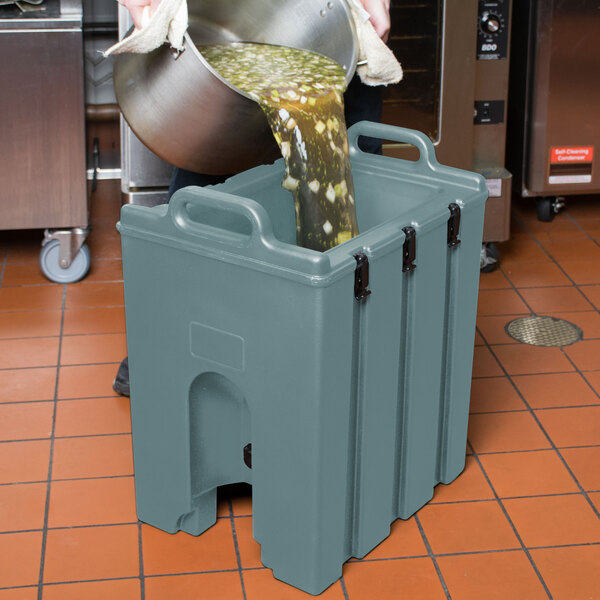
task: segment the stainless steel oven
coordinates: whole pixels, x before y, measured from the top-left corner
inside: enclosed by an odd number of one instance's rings
[[[600,3],[596,0],[521,0],[515,7],[515,26],[513,42],[519,53],[519,60],[512,63],[509,132],[510,164],[515,174],[516,191],[522,196],[535,199],[538,206],[538,215],[541,220],[551,220],[560,204],[560,196],[600,194],[600,120],[598,108],[600,101]]]
[[[384,92],[384,113],[383,120],[387,123],[404,126],[427,133],[435,144],[438,161],[463,168],[472,168],[473,120],[476,56],[477,0],[393,0],[391,4],[392,27],[389,45],[403,65],[404,79],[399,84],[386,88]],[[386,144],[386,153],[403,156],[405,149],[398,145]]]
[[[511,175],[504,167],[510,43],[511,0],[391,0],[392,33],[389,45],[402,63],[405,74],[403,82],[385,89],[383,121],[426,132],[435,144],[438,160],[443,164],[478,171],[486,177],[490,194],[486,210],[484,237],[485,241],[503,241],[508,239],[510,230],[510,199]],[[385,153],[408,158],[414,150],[395,144],[386,144]]]

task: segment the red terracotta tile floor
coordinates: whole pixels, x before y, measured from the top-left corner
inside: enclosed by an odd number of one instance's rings
[[[344,566],[343,577],[321,595],[331,600],[496,600],[600,600],[600,198],[574,198],[552,224],[537,222],[533,201],[514,204],[511,242],[500,244],[501,268],[481,278],[466,467],[455,483],[437,486],[432,500],[410,519],[393,523],[390,536],[362,560],[352,560]],[[217,524],[197,539],[184,533],[171,535],[136,521],[129,401],[114,394],[110,384],[126,348],[119,237],[114,228],[120,206],[119,182],[103,182],[91,199],[91,271],[83,281],[66,286],[47,282],[36,265],[42,232],[0,232],[0,600],[171,600],[294,600],[310,596],[280,582],[260,563],[260,547],[252,538],[252,504],[248,487],[228,488],[221,494]],[[504,330],[511,319],[528,314],[550,315],[571,321],[583,331],[583,340],[566,348],[542,348],[518,344]]]

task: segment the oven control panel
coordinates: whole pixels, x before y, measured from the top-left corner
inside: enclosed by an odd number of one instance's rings
[[[497,0],[493,1],[485,0],[479,0],[478,26],[477,45],[477,60],[499,60],[507,58],[508,42],[509,0]]]

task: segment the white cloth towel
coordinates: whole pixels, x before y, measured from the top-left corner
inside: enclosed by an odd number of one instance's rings
[[[183,50],[184,35],[188,25],[188,13],[186,0],[162,0],[154,14],[150,16],[150,6],[145,6],[142,18],[142,29],[136,29],[127,37],[104,52],[104,56],[120,53],[148,53],[168,41],[174,49]]]
[[[402,67],[389,47],[382,41],[369,20],[370,16],[359,0],[349,0],[357,32],[359,51],[357,73],[364,84],[371,86],[385,85],[398,83],[403,77]]]
[[[134,29],[133,33],[104,52],[105,56],[124,52],[141,53],[148,53],[168,41],[173,48],[182,51],[184,35],[188,25],[187,0],[162,0],[151,18],[149,14],[150,6],[145,7],[142,20],[142,29]],[[364,84],[371,86],[386,85],[399,82],[403,75],[401,66],[390,49],[379,37],[369,20],[370,16],[359,0],[348,0],[357,31],[359,51],[357,73]]]

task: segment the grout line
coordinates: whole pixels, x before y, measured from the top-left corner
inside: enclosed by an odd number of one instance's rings
[[[75,398],[59,398],[58,401],[61,402],[80,402],[83,400],[111,400],[114,398],[120,398],[121,396],[116,395],[110,396],[78,396]],[[52,402],[52,399],[44,399],[42,398],[38,400],[22,400],[19,402],[0,402],[0,406],[3,406],[5,404],[36,404],[42,402]],[[57,367],[55,367],[49,367],[53,369]]]
[[[563,346],[559,348],[568,361],[572,364],[574,368],[576,373],[580,375],[587,385],[590,390],[594,393],[596,397],[600,400],[600,393],[596,391],[596,390],[589,382],[585,376],[583,371],[581,371],[574,361],[571,358],[565,350]]]
[[[521,548],[514,548],[512,549],[501,549],[477,551],[466,552],[444,553],[436,555],[438,557],[455,556],[476,555],[483,554],[492,554],[498,552],[508,552],[521,551]],[[527,548],[530,550],[553,549],[571,548],[584,546],[587,547],[591,547],[600,546],[600,542],[583,542],[585,543],[571,544],[565,544],[541,546],[534,546]]]
[[[415,513],[414,517],[420,533],[424,543],[429,557],[433,563],[439,579],[441,585],[446,596],[447,600],[451,600],[451,596],[448,589],[435,555],[432,549],[423,527],[421,523],[417,513]]]
[[[534,243],[550,258],[551,263],[558,267],[564,276],[571,282],[573,286],[577,287],[577,285],[570,275],[564,270],[560,264],[544,246],[541,241],[539,241],[526,225],[524,221],[515,214],[514,216],[515,220],[531,238]],[[517,289],[506,273],[503,270],[500,266],[501,273],[507,278],[513,289]]]
[[[133,473],[125,475],[100,476],[82,477],[64,478],[48,480],[38,480],[26,481],[12,482],[0,483],[0,487],[16,485],[35,484],[49,483],[50,481],[57,482],[69,482],[86,480],[93,480],[116,479],[129,478],[133,477]]]
[[[127,436],[131,436],[132,434],[130,430],[129,432],[115,433],[92,434],[65,436],[57,436],[53,433],[49,436],[41,438],[30,438],[7,440],[0,440],[0,445],[18,442],[35,442],[61,439],[71,439],[94,438],[108,437]],[[56,404],[59,401],[55,401]]]
[[[7,284],[3,287],[8,288],[36,287],[50,287],[57,284],[48,282],[49,283],[43,282],[45,283],[23,283]],[[97,285],[110,284],[115,283],[120,284],[124,283],[122,279],[100,279],[102,280],[80,281],[81,285]],[[19,264],[19,263],[7,263],[12,265]],[[36,264],[34,263],[20,263],[22,264]]]
[[[349,600],[349,597],[344,578],[343,574],[342,577],[340,579],[340,583],[342,590],[344,598],[344,600]]]
[[[74,306],[66,307],[67,312],[74,311],[96,310],[100,309],[109,308],[125,308],[125,305],[85,305],[81,306]],[[17,310],[12,312],[18,312]],[[118,283],[123,283],[121,282],[115,282]],[[578,312],[583,312],[582,310]],[[587,312],[592,312],[591,310]]]
[[[65,368],[84,367],[91,367],[111,365],[116,365],[120,364],[120,360],[116,361],[66,364],[35,365],[31,365],[19,367],[12,367],[6,368],[0,367],[0,372],[7,371],[18,371],[40,369],[49,369],[61,367]],[[500,379],[506,377],[506,375],[492,375],[488,376],[477,376],[472,378],[477,380],[484,379]],[[515,377],[540,375],[539,371],[530,373],[519,373],[514,375]],[[557,372],[542,373],[543,375],[566,374],[573,373],[573,371],[555,371]],[[584,371],[586,373],[600,373],[600,369],[592,369]],[[479,347],[490,347],[490,343],[486,342],[477,346]],[[29,339],[37,339],[35,338],[26,338]],[[59,336],[51,336],[55,337]]]
[[[8,249],[7,247],[4,251],[3,255],[2,262],[0,269],[0,288],[2,288],[4,274],[6,269],[8,253]]]
[[[582,409],[585,408],[598,408],[600,403],[595,403],[591,404],[587,404],[541,407],[528,407],[517,409],[478,411],[471,411],[468,415],[488,415],[521,413],[534,411],[539,412],[544,412],[556,410]],[[91,438],[115,436],[131,435],[132,431],[130,429],[126,431],[117,431],[98,433],[82,433],[67,435],[55,435],[54,439],[75,439],[91,437]],[[63,403],[74,404],[91,400],[109,400],[118,399],[118,396],[100,396],[88,398],[73,398],[57,399],[56,402]],[[0,410],[5,406],[14,406],[48,404],[55,401],[47,398],[46,400],[37,400],[14,402],[0,402]],[[14,442],[22,442],[45,441],[50,439],[50,435],[43,437],[0,439],[0,444],[4,444]],[[523,450],[528,451],[538,450],[537,448]],[[600,445],[600,444],[588,444],[588,446],[595,446]],[[493,454],[499,452],[488,452],[483,454]],[[545,448],[539,448],[540,451]]]
[[[585,375],[585,373],[592,372],[598,372],[596,371],[580,371],[579,369],[566,353],[565,354],[565,355],[570,362],[574,365],[576,371],[582,378],[594,394],[600,399],[600,392],[596,390],[596,388],[592,385],[590,383]]]
[[[60,531],[84,529],[94,529],[116,527],[130,527],[144,524],[140,521],[133,521],[131,522],[101,523],[96,523],[80,525],[68,525],[48,527],[47,529],[53,531]],[[33,528],[35,529],[12,530],[0,531],[0,536],[4,535],[43,532],[43,528]],[[221,520],[230,519],[229,515],[217,517],[217,520]],[[235,517],[236,519],[250,517],[252,515]],[[18,484],[21,485],[28,485],[26,484]]]
[[[65,284],[58,283],[54,282],[45,281],[42,283],[36,283],[20,284],[9,286],[4,286],[6,287],[17,288],[15,287],[24,288],[32,288],[53,287],[57,288],[60,286]],[[35,261],[26,262],[15,263],[11,262],[6,264],[26,264],[33,265],[39,263]]]
[[[437,558],[441,558],[459,556],[473,556],[489,554],[516,552],[521,552],[524,550],[520,547],[508,548],[455,552],[438,553],[433,555]],[[427,558],[429,554],[417,554],[419,555],[399,556],[395,556],[376,558],[366,558],[353,560],[352,563],[362,563],[379,562],[394,561],[413,560],[419,558]],[[547,550],[568,548],[591,547],[595,547],[600,546],[600,542],[584,542],[586,543],[556,545],[548,546],[534,546],[527,548],[530,550]]]
[[[126,431],[118,431],[99,433],[82,433],[67,435],[49,435],[44,437],[26,438],[0,439],[0,446],[13,443],[32,442],[43,442],[51,439],[58,440],[74,440],[88,438],[98,438],[132,436],[132,432],[130,428]],[[541,413],[553,411],[560,411],[586,409],[590,408],[595,409],[599,408],[600,404],[595,404],[558,407],[526,408],[522,409],[476,412],[469,413],[469,415],[499,415],[529,413]],[[479,452],[480,455],[491,454],[501,454],[550,450],[569,449],[587,447],[599,447],[600,443],[569,446],[558,446],[550,440],[551,448],[545,447],[535,447],[517,450]],[[5,406],[19,406],[25,404],[29,405],[34,404],[48,404],[55,401],[50,400],[48,401],[38,401],[15,403],[0,403],[0,410]],[[64,402],[72,404],[85,401],[77,399],[75,400],[57,400],[61,403]],[[538,419],[535,420],[541,426]],[[106,400],[110,399],[113,397],[107,397]],[[549,437],[547,433],[545,437]]]
[[[490,345],[480,331],[478,331],[488,349],[492,354],[498,363],[504,373],[518,394],[555,451],[574,480],[584,496],[595,512],[598,516],[598,511],[568,465],[551,438],[542,425],[537,416],[518,388]],[[543,585],[549,597],[552,597],[548,589],[529,552],[525,547],[516,529],[505,508],[482,465],[478,455],[469,442],[474,457],[482,470],[504,513],[510,523],[535,571]],[[514,214],[515,219],[524,230],[550,259],[579,292],[582,293],[577,284],[548,251],[532,234],[524,223]],[[530,307],[528,303],[523,297],[510,278],[501,267],[501,273],[507,280],[513,289],[529,309]],[[578,373],[583,376],[576,366],[561,347],[561,350]],[[598,394],[584,377],[584,379],[592,391],[598,396]],[[571,219],[571,215],[567,216]],[[531,314],[535,314],[533,310]]]
[[[598,518],[600,518],[600,511],[596,506],[582,486],[575,474],[561,452],[559,448],[555,446],[554,442],[551,439],[551,443],[561,461],[583,494],[589,505]],[[574,362],[562,348],[561,349],[564,355],[574,367],[576,371],[583,379],[595,395],[600,399],[600,394],[593,388]],[[543,425],[538,420],[540,427]],[[537,421],[537,415],[535,415],[536,419]]]
[[[484,456],[487,454],[519,454],[523,452],[538,452],[541,450],[551,450],[554,448],[528,448],[524,450],[497,450],[493,452],[478,452],[479,456]],[[559,446],[561,450],[572,450],[575,448],[596,448],[600,447],[600,444],[583,444],[580,446]],[[574,408],[578,408],[576,405]],[[594,404],[594,409],[596,406]]]
[[[238,569],[237,570],[239,574],[241,585],[243,600],[247,600],[243,575],[243,570],[242,566],[238,540],[233,509],[233,505],[231,499],[228,500],[229,515],[233,538],[235,550]]]
[[[511,528],[534,570],[543,587],[546,592],[549,599],[552,600],[553,598],[547,585],[532,557],[528,549],[524,543],[504,504],[498,495],[489,477],[472,445],[468,442],[474,457],[494,495],[501,509]]]
[[[593,304],[582,292],[579,288],[588,285],[598,285],[596,284],[577,284],[573,278],[569,275],[559,262],[545,247],[541,241],[536,238],[534,234],[530,232],[524,221],[515,215],[515,220],[525,231],[538,246],[550,259],[552,264],[554,264],[579,292],[584,296],[586,301],[591,305],[591,311],[600,312]],[[501,272],[507,279],[513,288],[518,291],[506,273],[505,274],[501,267]],[[575,223],[579,228],[579,225],[571,215],[567,213],[568,218]],[[600,245],[599,241],[590,238],[596,245]],[[582,312],[584,311],[566,311],[569,312]],[[589,309],[585,312],[590,312],[590,309]],[[585,232],[588,237],[590,236]]]
[[[554,371],[556,372],[544,373],[536,373],[520,374],[516,374],[510,377],[527,377],[543,375],[552,375],[573,374],[573,371]],[[502,375],[476,376],[471,379],[478,380],[501,379],[504,379],[508,376],[504,374]],[[600,369],[594,369],[596,370],[584,371],[587,373],[589,372],[596,373],[600,372]],[[484,340],[484,343],[479,346],[491,346],[488,342]]]
[[[93,579],[75,580],[51,582],[47,582],[44,586],[48,587],[64,585],[73,584],[87,583],[91,583],[109,581],[132,581],[137,579],[137,577],[110,577],[99,579]],[[1,589],[16,589],[14,588],[0,588]]]
[[[139,559],[139,570],[140,592],[140,600],[145,600],[145,579],[144,568],[143,553],[142,530],[142,522],[138,520],[137,524],[138,530]]]
[[[553,450],[555,450],[562,463],[582,493],[595,514],[600,518],[600,512],[588,495],[554,442],[551,437],[543,426],[536,413],[525,398],[512,378],[508,373],[491,346],[487,341],[483,334],[479,332],[482,339],[517,393],[538,425],[550,444]],[[531,233],[523,222],[516,217],[518,223],[534,240],[537,245],[550,257],[553,262],[569,280],[577,290],[581,293],[581,291],[575,282],[547,250]],[[600,395],[589,382],[582,372],[564,349],[564,347],[560,347],[561,352],[573,367],[576,373],[580,375],[594,395],[600,399]],[[528,307],[530,306],[521,295],[508,276],[501,269],[502,273],[507,279],[514,290]],[[571,219],[571,215],[567,216]]]
[[[501,499],[504,500],[529,499],[538,498],[561,497],[566,496],[578,496],[583,495],[584,492],[578,491],[580,492],[561,492],[545,494],[535,494],[519,496],[502,496]],[[470,503],[475,503],[492,502],[496,500],[493,498],[480,498],[482,499],[468,500],[444,501],[438,501],[430,500],[428,504],[435,505],[450,505]],[[595,493],[600,492],[600,490],[592,490],[587,493]],[[553,452],[553,449],[547,449],[546,452]],[[483,456],[480,453],[479,456]]]
[[[74,333],[63,333],[63,338],[88,337],[107,335],[125,335],[126,331],[122,330],[120,331],[100,331],[102,332],[93,331],[81,333],[82,332]],[[0,342],[45,339],[53,339],[59,337],[58,335],[30,335],[32,336],[10,337],[0,337]],[[591,339],[600,339],[600,338],[588,338]],[[58,310],[54,308],[54,312]]]
[[[0,309],[0,314],[24,314],[55,311],[61,309],[56,307],[45,307],[43,308],[21,309],[12,309],[4,310]],[[64,309],[68,312],[72,310],[91,309],[116,308],[124,308],[125,304],[101,304],[99,305],[69,306]],[[589,310],[587,311],[571,311],[574,312],[590,312]],[[8,289],[9,286],[4,286],[4,289]]]
[[[60,402],[74,403],[89,400],[109,400],[123,398],[121,395],[102,395],[101,396],[85,397],[80,397],[58,398],[59,403]],[[38,399],[34,400],[13,401],[5,402],[0,402],[0,407],[8,405],[26,405],[47,403],[54,401],[51,399]]]
[[[569,289],[573,287],[598,287],[599,283],[593,283],[577,284],[573,282],[566,284],[533,285],[526,285],[520,286],[511,281],[508,275],[504,275],[509,279],[507,287],[499,288],[482,288],[478,291],[486,292],[484,291],[506,291],[513,288],[521,290],[536,290],[559,289]],[[571,312],[575,313],[584,312],[595,312],[595,308],[588,308],[586,309],[573,310],[559,311],[562,312]],[[553,264],[551,263],[532,263],[535,264]],[[525,264],[532,264],[530,263],[522,263]],[[557,266],[559,264],[556,260]]]
[[[589,404],[573,405],[561,406],[539,407],[535,407],[532,409],[538,411],[561,410],[573,408],[596,408],[600,405],[600,401],[599,403]],[[499,410],[497,411],[481,411],[471,412],[468,414],[502,414],[509,413],[528,412],[527,407],[522,409]]]
[[[151,579],[156,579],[166,577],[171,577],[191,575],[211,574],[220,573],[236,573],[240,570],[237,568],[232,568],[230,569],[216,569],[204,571],[181,572],[173,573],[168,573],[148,575],[147,574],[146,578]],[[266,567],[249,567],[242,570],[245,571],[254,571],[267,570]]]
[[[95,529],[117,527],[130,527],[140,525],[142,522],[136,521],[134,522],[125,522],[111,523],[91,524],[79,525],[63,526],[47,527],[47,531],[61,531],[87,529]],[[38,532],[43,531],[43,529],[37,528],[38,529],[33,529],[9,531],[4,531],[0,532],[0,536],[8,534],[15,534]]]
[[[83,529],[95,529],[107,527],[118,527],[139,525],[141,527],[142,523],[138,521],[130,522],[98,523],[92,523],[80,525],[68,525],[47,527],[47,531],[59,531]],[[564,492],[566,493],[544,494],[521,496],[508,496],[498,497],[503,501],[510,500],[533,499],[584,495],[581,492]],[[433,506],[454,505],[497,502],[497,498],[483,498],[483,499],[449,501],[431,501],[426,504]],[[0,536],[14,534],[30,533],[43,531],[42,527],[33,529],[13,530],[0,531]],[[252,518],[252,515],[225,515],[217,517],[217,520],[234,519],[247,519]],[[440,553],[434,555],[436,556],[442,556],[458,554],[472,554],[478,552],[464,552],[460,553]],[[565,546],[577,546],[583,544],[565,544],[567,545],[544,546],[544,548],[560,547]],[[600,493],[600,490],[591,490],[587,493]],[[28,482],[23,484],[9,484],[12,485],[29,485]],[[371,560],[376,559],[361,559],[358,561]],[[600,541],[592,544],[600,545]],[[242,570],[247,570],[247,568],[242,567]],[[397,558],[406,558],[404,557],[394,557]]]
[[[504,366],[492,348],[487,342],[484,336],[482,336],[486,346],[493,356],[518,395],[527,408],[528,411],[540,429],[550,445],[552,450],[556,451],[557,455],[579,489],[584,496],[588,504],[596,515],[600,518],[600,512],[584,489],[551,437],[544,427],[535,411],[530,405],[521,391],[515,383],[511,375],[509,375]],[[480,462],[473,448],[469,443],[478,462]],[[597,392],[586,382],[594,393],[598,396]],[[564,354],[571,363],[573,363],[566,354]]]
[[[0,367],[0,371],[17,371],[50,368],[54,369],[62,367],[90,367],[120,364],[120,361],[111,361],[109,362],[81,363],[69,364],[61,365],[60,363],[56,364],[46,365],[33,365],[20,367],[4,368]],[[52,336],[55,337],[60,337],[58,336]]]
[[[515,454],[531,452],[538,451],[554,450],[556,448],[548,447],[541,447],[539,448],[532,448],[521,450],[492,451],[486,452],[478,452],[479,456],[489,455],[510,454]],[[600,444],[586,444],[588,445],[574,446],[561,446],[560,449],[572,449],[589,448],[593,448],[600,447]]]
[[[514,347],[523,345],[524,343],[514,340],[516,341],[508,341],[494,342],[493,345],[496,346],[514,346]],[[567,348],[573,346],[577,343],[581,341],[599,341],[600,337],[587,337],[570,344],[558,348]],[[534,346],[540,348],[559,347],[557,346]],[[552,316],[546,314],[542,315],[536,315],[537,316]],[[475,344],[475,346],[482,346],[485,344]],[[504,318],[510,315],[502,315]],[[478,333],[482,336],[481,332]],[[518,314],[516,318],[519,318]]]
[[[157,579],[167,577],[171,577],[220,573],[235,573],[240,570],[236,568],[214,570],[183,572],[146,575],[146,579]],[[506,549],[486,550],[467,552],[444,553],[436,554],[436,558],[459,556],[470,556],[488,554],[515,552],[520,552],[522,548],[510,548]],[[131,577],[109,577],[101,579],[75,580],[70,580],[46,583],[45,587],[81,583],[90,583],[108,581],[122,581],[135,580],[138,578],[133,576]],[[427,554],[357,560],[351,561],[356,563],[369,562],[386,562],[412,560],[419,558],[428,558]],[[531,547],[530,550],[548,550],[568,548],[591,547],[595,547],[600,546],[600,542],[590,542],[592,543],[569,544],[550,546],[539,546]],[[20,589],[32,589],[37,587],[35,584],[33,585],[24,585],[0,587],[0,591]],[[244,572],[257,571],[266,571],[267,567],[247,567],[242,569]],[[342,585],[342,589],[345,590],[345,583],[342,576],[340,580]]]
[[[138,579],[135,575],[128,577],[110,577],[99,579],[92,579],[72,580],[49,582],[44,585],[47,587],[73,584],[102,582],[109,581],[132,581]],[[224,569],[201,571],[183,572],[146,575],[145,577],[149,579],[157,579],[167,577],[171,577],[195,575],[222,573],[234,573],[239,570],[238,569]],[[0,587],[0,591],[23,589],[33,589],[38,586],[32,583],[31,585],[24,585]],[[266,567],[248,567],[243,571],[253,571],[266,570]]]
[[[43,528],[41,550],[38,586],[38,600],[42,600],[43,592],[43,583],[48,530],[48,523],[50,503],[51,487],[53,462],[54,442],[54,436],[56,425],[56,421],[58,402],[58,393],[60,368],[58,365],[55,377],[54,402],[52,421],[52,427],[50,439],[49,461],[48,468],[48,478],[44,514]],[[60,323],[60,332],[57,356],[57,362],[60,366],[61,353],[62,351],[62,334],[64,323],[64,313],[66,301],[67,287],[63,284],[61,320]]]
[[[598,245],[597,240],[592,237],[589,233],[578,221],[575,217],[573,217],[566,209],[565,213],[568,219],[583,233],[584,233],[587,238],[592,241]]]

